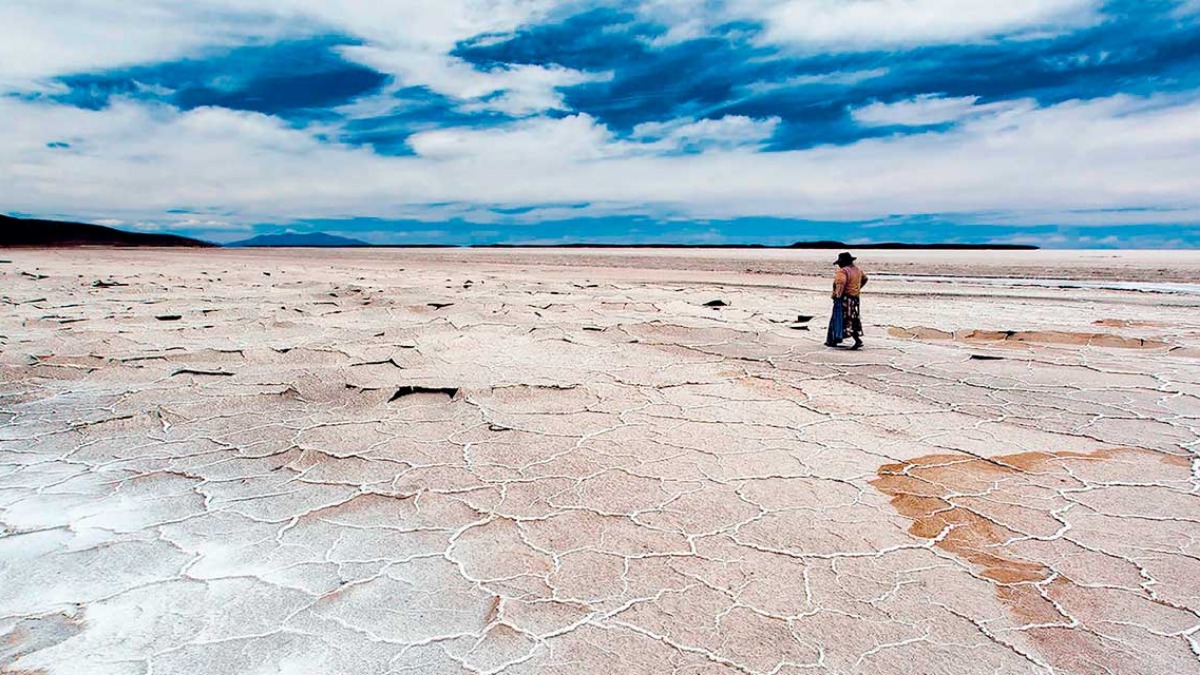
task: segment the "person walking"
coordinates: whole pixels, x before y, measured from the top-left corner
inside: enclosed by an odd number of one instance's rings
[[[868,280],[867,276],[855,263],[856,259],[848,252],[842,252],[835,263],[838,268],[835,274],[832,293],[833,307],[825,344],[830,347],[838,347],[846,338],[852,338],[854,342],[851,349],[860,349],[863,345],[862,337],[863,331],[860,310],[860,295]]]

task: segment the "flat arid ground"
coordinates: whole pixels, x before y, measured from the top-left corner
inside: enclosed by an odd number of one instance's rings
[[[864,297],[867,347],[858,353],[822,347],[834,252],[765,251],[163,250],[0,251],[0,672],[57,675],[611,673],[1200,674],[1200,253],[860,253],[860,262],[873,277]]]

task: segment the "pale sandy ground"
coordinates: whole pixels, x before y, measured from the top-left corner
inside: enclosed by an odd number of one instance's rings
[[[1200,259],[1197,253],[863,253],[862,262],[875,276],[864,301],[868,349],[856,353],[822,348],[831,252],[295,251],[93,251],[0,251],[0,255],[0,571],[0,672],[29,674],[726,673],[1123,673],[1200,673]],[[1088,288],[1031,287],[890,277],[885,273],[1092,280]],[[1154,293],[1104,289],[1127,283],[1172,285]]]

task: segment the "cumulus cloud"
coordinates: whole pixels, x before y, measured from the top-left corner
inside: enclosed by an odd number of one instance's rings
[[[547,110],[561,110],[566,108],[559,88],[590,82],[611,79],[612,73],[587,73],[554,65],[503,65],[483,71],[460,59],[433,52],[392,50],[375,46],[350,46],[339,50],[344,57],[396,78],[397,84],[376,99],[389,99],[396,88],[407,86],[424,86],[435,92],[462,102],[465,111],[493,110],[519,116]],[[372,114],[385,114],[387,110],[373,107]]]
[[[1026,36],[1083,25],[1096,21],[1101,3],[1096,0],[951,0],[787,0],[769,3],[763,14],[769,25],[767,37],[773,41],[828,48],[888,45],[941,44],[964,42],[1002,36]],[[751,0],[752,7],[765,4]]]
[[[299,3],[298,11],[363,40],[365,44],[340,48],[342,56],[395,78],[396,86],[380,95],[384,99],[397,87],[422,86],[463,103],[465,111],[492,110],[514,115],[565,109],[559,88],[611,78],[611,73],[588,73],[551,64],[502,65],[481,69],[449,54],[460,42],[479,35],[506,35],[520,27],[545,17],[566,3],[562,0],[446,0],[433,3],[414,2],[390,3],[356,0],[349,2],[331,3],[312,0]]]
[[[581,114],[558,119],[537,118],[497,128],[474,129],[470,128],[442,129],[414,134],[407,141],[419,157],[442,161],[493,162],[499,164],[552,163],[557,165],[567,162],[595,160],[624,154],[608,129],[599,124],[589,116]]]
[[[945,97],[934,94],[926,94],[891,103],[875,102],[852,110],[852,118],[858,123],[868,126],[925,126],[959,121],[971,117],[1012,113],[1036,107],[1036,102],[1031,100],[1009,101],[991,104],[979,105],[977,96],[959,97]]]
[[[834,71],[825,73],[793,76],[781,80],[753,82],[743,86],[744,90],[753,94],[762,94],[776,91],[808,86],[849,86],[884,77],[890,72],[884,68],[844,71]]]
[[[690,0],[647,0],[641,4],[641,12],[671,26],[663,41],[688,39],[704,34],[715,26],[737,21],[761,22],[766,25],[763,41],[809,50],[848,50],[973,42],[1001,37],[1024,38],[1073,29],[1097,22],[1101,16],[1102,0],[907,0],[730,0],[700,5]]]
[[[566,108],[560,89],[613,76],[606,72],[585,72],[549,63],[476,67],[450,54],[460,42],[485,35],[497,39],[580,6],[575,0],[450,0],[382,3],[371,0],[191,0],[144,0],[132,3],[109,0],[7,0],[0,4],[0,89],[28,91],[50,87],[52,77],[195,57],[238,46],[320,35],[340,35],[358,43],[340,48],[341,56],[394,77],[394,84],[360,109],[383,115],[399,107],[390,97],[400,87],[426,87],[461,103],[464,111],[492,111],[519,116]],[[691,39],[738,21],[765,26],[759,40],[811,49],[869,48],[969,41],[1007,35],[1025,35],[1087,24],[1097,18],[1099,0],[884,0],[730,0],[698,4],[689,0],[643,0],[633,3],[613,2],[667,28],[659,42]],[[875,76],[878,70],[795,78],[782,86],[827,82],[844,84]]]
[[[479,36],[503,36],[581,5],[575,0],[459,0],[380,2],[373,0],[194,0],[185,3],[178,0],[7,0],[0,4],[0,62],[4,79],[0,84],[25,83],[71,73],[94,71],[197,55],[209,50],[288,37],[335,33],[359,40],[364,48],[346,51],[350,56],[421,84],[435,85],[442,76],[464,77],[448,54],[460,41]],[[611,6],[631,10],[666,27],[662,43],[701,37],[717,26],[739,21],[764,24],[766,41],[811,48],[828,49],[951,43],[999,37],[1035,35],[1094,23],[1100,17],[1100,0],[862,0],[732,0],[698,3],[688,0],[643,0],[634,3],[612,2]],[[1182,9],[1194,8],[1196,0],[1180,0]]]
[[[745,116],[731,115],[720,118],[696,120],[683,119],[666,122],[651,122],[639,124],[633,128],[632,136],[644,143],[643,147],[663,151],[730,149],[740,148],[753,149],[765,144],[775,132],[781,120],[777,117],[755,119]]]
[[[615,209],[665,210],[697,217],[769,215],[805,218],[873,218],[899,213],[969,213],[986,211],[1068,213],[1081,209],[1200,208],[1200,101],[1174,98],[1117,96],[1025,110],[1021,113],[993,112],[968,118],[949,132],[917,134],[788,152],[748,153],[736,147],[673,156],[638,152],[638,141],[620,138],[590,116],[540,117],[487,129],[441,129],[413,136],[415,156],[385,157],[364,148],[327,143],[269,116],[211,108],[186,112],[126,100],[97,112],[15,99],[0,100],[0,116],[12,122],[0,128],[0,162],[11,170],[0,188],[0,202],[11,209],[35,213],[56,212],[67,202],[80,212],[139,219],[171,209],[221,206],[231,222],[350,216],[407,217],[433,203],[516,206],[588,202]],[[732,130],[760,130],[770,122],[733,119],[698,125],[689,119],[658,133],[742,138]],[[69,129],[70,149],[47,148]]]
[[[31,88],[47,78],[81,72],[89,72],[177,58],[212,48],[241,44],[253,38],[268,39],[288,30],[278,18],[262,17],[253,22],[242,12],[206,12],[202,2],[190,4],[160,0],[133,2],[94,2],[87,0],[7,0],[0,4],[0,88]]]
[[[317,0],[191,0],[144,0],[132,3],[107,0],[8,0],[0,4],[0,87],[27,90],[45,87],[47,78],[203,55],[216,49],[318,35],[343,35],[362,44],[343,49],[343,55],[399,79],[404,86],[421,86],[482,105],[477,99],[500,92],[492,106],[501,111],[520,113],[562,107],[555,89],[599,77],[557,67],[529,66],[478,71],[448,54],[458,42],[480,34],[503,34],[544,16],[564,3],[560,0],[440,0],[436,2],[376,2],[372,0],[344,0],[334,3]]]

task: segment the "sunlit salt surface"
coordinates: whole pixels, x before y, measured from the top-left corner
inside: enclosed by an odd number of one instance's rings
[[[1197,257],[1167,252],[1105,255],[1035,252],[999,256],[862,251],[859,259],[873,276],[863,301],[867,346],[860,352],[823,347],[832,261],[827,252],[754,252],[374,251],[24,251],[6,252],[0,274],[0,604],[0,672],[46,675],[257,675],[678,673],[692,675],[911,674],[1159,675],[1200,671],[1200,300],[1194,293],[1130,293],[1149,277],[1187,286],[1197,280]],[[1068,291],[966,281],[960,294],[939,279],[1076,276]]]

